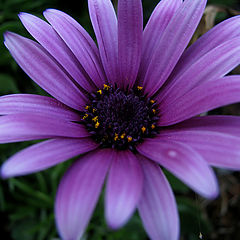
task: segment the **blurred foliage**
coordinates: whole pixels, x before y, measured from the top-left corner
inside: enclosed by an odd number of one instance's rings
[[[8,240],[48,240],[59,239],[57,235],[54,220],[54,213],[53,209],[55,193],[60,179],[67,167],[70,165],[71,161],[64,163],[45,171],[28,176],[14,178],[7,180],[1,180],[0,189],[0,213],[1,239]],[[27,0],[0,0],[0,95],[15,93],[34,93],[42,95],[46,93],[30,80],[17,65],[3,44],[4,40],[3,35],[5,31],[12,31],[30,37],[18,19],[18,13],[23,11],[42,17],[42,12],[47,8],[56,8],[64,11],[70,14],[82,24],[93,37],[94,37],[87,9],[87,0],[39,0],[35,1]],[[193,193],[182,183],[172,175],[165,171],[168,178],[176,195],[181,221],[181,234],[184,240],[195,240],[199,239],[199,233],[209,234],[212,228],[211,223],[203,214],[200,208],[202,200]],[[123,239],[130,240],[147,240],[148,238],[143,228],[139,217],[136,213],[125,227],[115,232],[108,229],[104,220],[103,199],[102,195],[89,225],[85,238],[97,240],[119,240]],[[35,142],[26,142],[22,143],[15,143],[0,145],[0,163],[1,163],[16,152],[30,145]],[[240,10],[240,5],[238,0],[208,0],[209,4],[214,4],[220,6],[226,6],[232,9]],[[158,0],[143,0],[144,10],[144,23],[146,23]],[[232,11],[226,11],[217,13],[215,22],[219,22],[233,15]]]

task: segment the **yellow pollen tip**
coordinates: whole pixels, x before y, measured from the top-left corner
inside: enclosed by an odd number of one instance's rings
[[[85,120],[88,116],[88,114],[86,114],[83,116],[83,120]]]
[[[98,121],[97,121],[95,125],[95,128],[98,128],[100,124]]]
[[[155,108],[154,110],[153,108],[152,111],[155,115],[156,111]]]
[[[119,139],[118,134],[115,133],[114,141],[117,141]]]
[[[97,122],[98,118],[98,116],[94,116],[96,117],[92,118],[92,121]]]
[[[152,129],[155,129],[155,125],[153,123],[151,126]]]
[[[85,108],[87,110],[91,107],[87,105]]]
[[[123,138],[127,135],[124,133],[120,136],[122,140],[123,139],[125,139]]]
[[[146,128],[143,126],[141,129],[143,134],[146,130]]]
[[[132,141],[132,137],[130,136],[127,137],[129,143],[130,142]]]
[[[97,111],[94,107],[92,111],[93,113]]]
[[[102,90],[98,90],[97,92],[101,95],[102,94]]]
[[[153,104],[155,103],[155,100],[150,100],[150,103]]]
[[[140,91],[144,88],[140,86],[137,86],[137,89]]]
[[[104,86],[103,89],[105,90],[109,90],[110,88],[111,87],[105,84],[102,86]]]

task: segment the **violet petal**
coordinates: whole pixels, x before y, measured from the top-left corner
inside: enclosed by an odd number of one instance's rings
[[[218,187],[217,180],[213,171],[208,165],[208,164],[199,154],[186,144],[174,141],[175,140],[169,140],[166,136],[164,139],[160,138],[145,140],[144,143],[137,146],[137,150],[143,155],[157,162],[175,175],[190,187],[203,196],[207,198],[215,198],[218,194],[219,190]]]
[[[117,151],[114,155],[107,182],[106,191],[105,206],[105,210],[106,220],[108,224],[111,228],[116,229],[122,226],[126,223],[133,213],[139,200],[142,188],[143,180],[142,170],[138,160],[134,154],[129,151]]]
[[[118,61],[120,72],[121,79],[123,87],[132,87],[136,79],[138,72],[140,62],[141,58],[142,42],[143,20],[142,7],[142,0],[119,0],[118,3]]]
[[[79,138],[86,137],[90,135],[86,130],[84,126],[80,124],[75,123],[60,119],[56,120],[56,119],[45,115],[39,114],[21,113],[13,114],[0,117],[0,143],[16,142],[21,141],[26,141],[40,139],[56,137],[68,137]]]
[[[56,197],[55,208],[56,221],[60,235],[65,240],[79,240],[85,230],[96,204],[102,188],[106,174],[110,165],[112,157],[112,150],[99,150],[88,154],[75,162],[73,164],[67,171],[63,177],[60,183]]]
[[[97,40],[102,61],[107,77],[108,81],[112,84],[116,83],[119,76],[118,73],[118,65],[117,61],[118,51],[117,53],[118,45],[117,20],[115,11],[112,4],[110,0],[88,0],[88,3],[90,16],[95,33]]]
[[[53,139],[42,142],[29,147],[17,153],[11,157],[5,162],[1,168],[1,177],[6,178],[24,175],[27,174],[32,173],[46,169],[62,162],[76,156],[87,152],[95,149],[99,146],[95,142],[90,139],[80,139],[62,138],[57,139]]]
[[[86,98],[72,80],[59,65],[53,58],[45,49],[35,42],[29,39],[23,37],[17,34],[6,32],[5,35],[5,44],[14,58],[24,71],[40,86],[50,94],[57,99],[67,105],[75,109],[80,110],[84,108],[86,102]]]
[[[143,157],[144,156],[138,156],[141,160],[144,176],[143,192],[138,206],[139,213],[146,231],[152,240],[175,240],[179,239],[179,233],[180,229],[178,212],[176,203],[171,187],[163,173],[158,165],[152,161]]]

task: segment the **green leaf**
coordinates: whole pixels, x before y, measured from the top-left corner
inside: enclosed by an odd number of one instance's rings
[[[209,233],[211,229],[211,225],[210,224],[207,220],[203,218],[197,199],[194,201],[191,199],[184,197],[176,197],[178,208],[180,215],[181,229],[181,233],[184,235],[189,235],[193,236],[198,237],[200,232],[203,233]],[[191,238],[189,239],[193,239],[195,238]]]
[[[1,86],[0,90],[0,94],[1,94],[18,93],[19,91],[16,84],[14,79],[10,75],[6,74],[0,74],[0,86]]]
[[[163,170],[174,192],[185,194],[190,192],[190,189],[181,181],[165,169]]]

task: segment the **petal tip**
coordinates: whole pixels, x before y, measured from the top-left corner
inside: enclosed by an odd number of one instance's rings
[[[6,33],[5,31],[3,35],[4,37],[5,42],[8,38],[10,34],[11,36],[11,32],[10,31],[6,31]]]
[[[216,199],[219,195],[219,186],[217,180],[216,180],[214,184],[211,185],[213,186],[209,186],[209,189],[202,194],[202,196],[208,199],[212,200]]]
[[[209,194],[205,197],[212,200],[216,199],[219,195],[219,188],[217,188],[213,191],[211,191],[213,192]]]
[[[124,226],[127,221],[122,222],[109,220],[110,219],[106,218],[106,221],[108,228],[114,231],[116,231],[120,228]]]
[[[19,12],[18,17],[21,19],[22,16],[31,15],[31,14],[24,12]]]
[[[46,8],[44,12],[43,10],[43,14],[45,17],[45,14],[52,14],[56,12],[58,12],[58,10],[51,8],[47,8],[47,10]]]
[[[7,174],[6,167],[5,168],[5,163],[1,166],[0,171],[0,178],[4,180],[8,178],[9,178],[9,174]]]
[[[18,16],[22,23],[25,21],[30,20],[36,18],[37,18],[37,17],[29,13],[23,12],[19,12]]]
[[[15,38],[21,36],[15,33],[10,31],[7,31],[3,34],[4,38],[4,42],[6,42],[10,40],[10,38]]]

